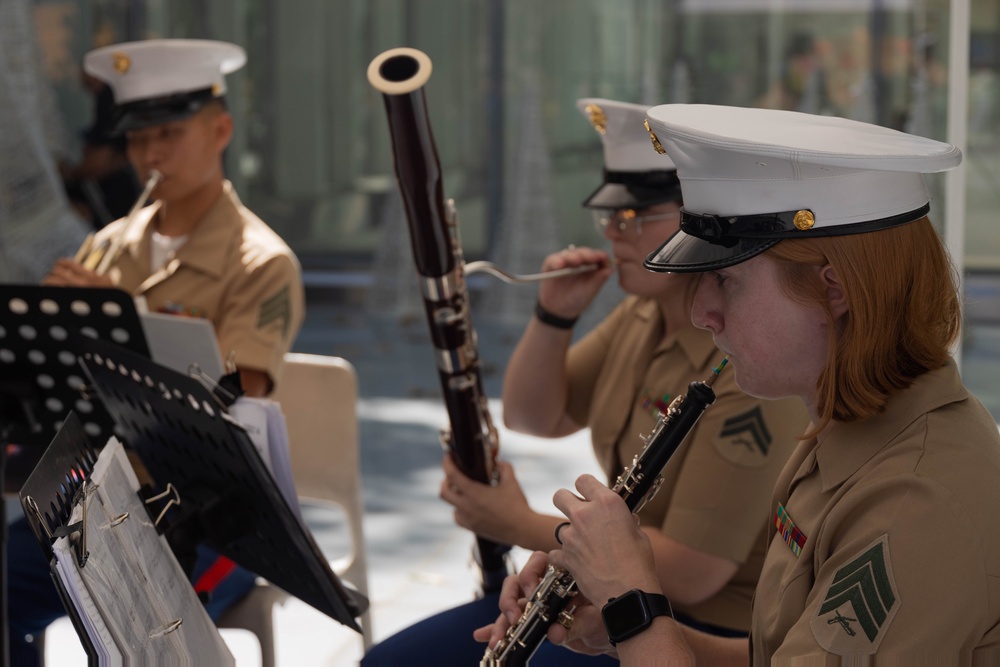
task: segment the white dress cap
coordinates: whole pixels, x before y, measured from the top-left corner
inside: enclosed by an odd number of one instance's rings
[[[839,235],[874,231],[917,220],[927,214],[930,198],[921,174],[947,170],[961,163],[962,153],[954,146],[875,125],[839,118],[787,111],[705,105],[661,105],[647,110],[651,138],[657,140],[676,163],[684,200],[680,231],[646,260],[646,267],[654,271],[695,272],[736,264],[762,252],[784,238]]]
[[[603,145],[604,167],[604,183],[584,201],[584,206],[595,208],[639,208],[677,199],[679,192],[675,166],[668,157],[650,150],[649,137],[644,125],[648,106],[600,98],[583,98],[576,101],[577,107],[598,133]]]
[[[117,44],[90,51],[84,58],[84,71],[110,85],[125,126],[118,129],[154,124],[183,117],[200,109],[208,99],[221,97],[226,91],[225,75],[241,68],[246,63],[246,54],[243,48],[234,44],[210,40],[176,39],[155,39]]]

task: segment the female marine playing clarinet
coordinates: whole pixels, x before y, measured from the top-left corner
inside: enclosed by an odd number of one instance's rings
[[[571,522],[561,533],[563,548],[535,556],[519,577],[506,581],[498,622],[477,635],[494,643],[519,613],[518,597],[533,586],[545,561],[570,570],[591,605],[577,609],[572,630],[553,625],[548,637],[578,650],[614,653],[626,664],[845,664],[998,664],[1000,652],[1000,439],[994,419],[963,385],[949,349],[960,329],[960,309],[955,279],[945,251],[928,218],[929,196],[921,175],[956,167],[962,155],[954,146],[863,123],[791,112],[692,105],[665,105],[647,111],[652,135],[676,162],[685,200],[680,230],[645,261],[651,270],[702,274],[692,309],[694,325],[711,332],[743,391],[765,398],[798,396],[812,417],[810,430],[779,476],[769,508],[768,553],[755,595],[750,639],[719,639],[683,626],[666,617],[637,615],[635,600],[665,592],[655,568],[651,540],[635,526],[620,498],[590,476],[577,480],[578,495],[561,489],[554,501]]]

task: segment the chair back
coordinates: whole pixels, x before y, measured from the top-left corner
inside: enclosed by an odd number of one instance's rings
[[[363,595],[369,596],[367,566],[362,520],[364,512],[361,477],[357,411],[358,387],[357,375],[352,365],[344,358],[288,352],[285,356],[285,365],[271,398],[280,403],[287,424],[292,472],[298,496],[303,499],[338,504],[347,515],[351,539],[351,553],[331,564],[334,571]],[[361,618],[365,648],[372,644],[370,612],[366,610]]]

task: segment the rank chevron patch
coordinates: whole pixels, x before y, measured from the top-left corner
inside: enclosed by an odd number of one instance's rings
[[[875,653],[900,605],[892,573],[887,534],[883,535],[837,571],[811,624],[812,631],[819,644],[828,651],[838,655]]]
[[[277,322],[281,323],[282,336],[287,337],[289,327],[291,319],[290,289],[286,284],[276,295],[261,303],[260,309],[258,315],[257,329],[262,329],[272,323]]]
[[[723,457],[737,464],[747,466],[759,466],[766,462],[769,448],[773,439],[766,425],[760,405],[755,405],[751,410],[730,417],[724,421],[721,428],[714,441],[716,448]]]

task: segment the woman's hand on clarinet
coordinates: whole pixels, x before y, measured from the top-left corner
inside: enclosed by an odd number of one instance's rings
[[[42,284],[46,286],[79,287],[115,287],[109,276],[101,275],[84,267],[80,264],[68,258],[60,258],[56,263],[48,275],[42,280]]]
[[[499,599],[500,614],[495,622],[474,631],[474,638],[478,641],[488,643],[489,648],[494,648],[496,644],[518,620],[524,611],[527,601],[544,576],[549,563],[549,554],[540,551],[533,553],[519,573],[506,577]],[[573,620],[569,629],[555,622],[548,628],[547,639],[552,643],[564,646],[576,652],[592,655],[607,653],[615,655],[614,649],[610,644],[599,611],[579,594],[572,602],[576,607],[573,613]]]
[[[443,462],[445,476],[440,488],[439,496],[454,507],[454,519],[456,523],[478,535],[499,543],[532,547],[525,535],[533,521],[539,517],[531,508],[515,476],[513,468],[507,461],[498,460],[497,467],[499,482],[495,485],[485,484],[471,479],[462,473],[450,455],[446,455]]]
[[[589,598],[603,603],[634,588],[650,592],[660,592],[660,586],[655,569],[652,547],[648,538],[639,527],[636,519],[620,496],[591,475],[582,475],[575,481],[579,496],[564,488],[554,494],[553,501],[556,507],[565,514],[569,522],[560,532],[562,549],[551,553],[551,564],[568,570],[572,574],[580,591]]]
[[[539,302],[544,309],[553,314],[566,319],[573,319],[578,317],[594,299],[604,284],[614,271],[607,252],[585,247],[576,247],[571,245],[567,249],[548,255],[542,263],[541,271],[545,272],[554,270],[591,264],[599,265],[599,269],[543,281],[539,287]]]

